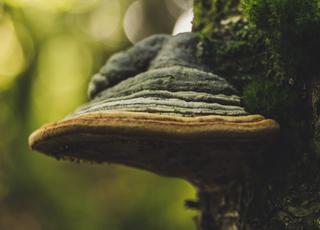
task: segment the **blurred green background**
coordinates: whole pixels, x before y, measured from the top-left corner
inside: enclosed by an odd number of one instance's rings
[[[184,199],[195,197],[195,191],[192,186],[182,180],[163,178],[143,171],[107,164],[96,165],[61,162],[41,154],[29,151],[27,144],[27,139],[29,134],[44,123],[58,120],[87,100],[86,90],[89,79],[101,66],[112,53],[123,49],[151,34],[177,32],[190,29],[190,18],[186,21],[186,15],[190,16],[191,0],[5,0],[0,0],[0,158],[0,230],[34,230],[45,229],[76,230],[99,229],[118,230],[195,229],[192,218],[196,213],[183,207]]]

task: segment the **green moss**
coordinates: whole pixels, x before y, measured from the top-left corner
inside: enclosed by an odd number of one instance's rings
[[[206,2],[195,0],[194,3],[194,9],[193,7],[194,14],[193,27],[193,31],[197,32],[200,36],[204,38],[213,33],[215,24],[213,18],[213,5],[211,1]]]
[[[265,50],[264,45],[258,38],[255,31],[248,27],[246,22],[241,19],[239,21],[233,22],[225,26],[223,29],[225,36],[220,34],[214,36],[210,39],[208,39],[204,42],[206,51],[204,60],[206,61],[208,66],[211,66],[213,72],[225,78],[241,92],[243,87],[254,78],[265,74],[265,69],[264,62]]]
[[[282,139],[282,146],[285,146],[291,149],[286,153],[290,153],[290,158],[295,158],[308,148],[308,140],[310,137],[310,127],[307,122],[308,106],[304,98],[297,89],[289,85],[282,84],[278,84],[274,81],[269,79],[256,79],[243,88],[243,102],[248,112],[261,114],[267,117],[272,118],[279,122],[281,127]]]
[[[242,9],[238,10],[235,3],[231,8],[228,4],[236,1],[213,1],[195,0],[194,5],[195,16],[194,23],[194,29],[199,35],[208,40],[205,49],[208,53],[206,59],[214,72],[228,79],[232,84],[236,86],[243,95],[243,101],[246,108],[249,112],[262,114],[275,119],[280,123],[282,131],[290,133],[289,141],[296,141],[302,143],[310,130],[308,124],[310,109],[307,102],[308,93],[305,88],[309,80],[316,76],[320,76],[320,69],[317,64],[320,59],[320,0],[310,0],[306,1],[296,0],[241,0]],[[239,21],[225,24],[226,20],[233,17],[234,12],[242,13]]]
[[[255,80],[243,88],[244,103],[248,110],[252,112],[256,112],[275,119],[280,123],[282,131],[288,137],[289,145],[295,146],[295,142],[307,145],[307,139],[312,133],[310,119],[311,109],[308,105],[307,101],[308,89],[308,84],[311,80],[320,75],[320,69],[318,65],[320,58],[320,0],[310,0],[306,1],[296,0],[242,0],[242,4],[243,10],[249,22],[249,27],[256,32],[256,40],[260,41],[265,50],[262,60],[263,64],[263,70]],[[307,147],[301,146],[300,150],[305,151]]]
[[[226,17],[218,13],[216,19],[212,21],[214,10],[209,11],[199,2],[218,2],[214,0],[195,0],[195,6],[200,6],[196,15],[194,29],[203,37],[209,39],[208,58],[214,72],[228,79],[243,95],[243,103],[248,112],[261,114],[278,121],[281,128],[279,142],[275,150],[268,152],[267,163],[263,159],[263,166],[268,165],[265,178],[261,177],[261,186],[256,186],[255,198],[252,203],[254,207],[249,214],[248,225],[253,229],[320,229],[319,214],[320,206],[317,200],[319,196],[319,161],[314,156],[313,151],[320,152],[320,122],[318,122],[320,106],[310,103],[311,94],[315,94],[315,77],[320,77],[320,69],[318,65],[320,58],[320,0],[241,0],[243,16],[247,19],[248,23],[238,23],[224,27],[221,23]],[[232,15],[231,11],[227,12],[222,8],[223,15]],[[318,111],[312,111],[316,106]],[[257,173],[257,177],[262,176]]]
[[[306,80],[320,75],[320,68],[318,68],[318,60],[320,60],[320,0],[310,0],[306,1],[296,0],[241,0],[239,5],[239,0],[194,0],[194,13],[193,30],[199,34],[202,38],[209,39],[211,43],[215,43],[213,49],[210,50],[214,60],[210,60],[216,72],[224,76],[229,77],[242,75],[255,75],[270,77],[278,83],[284,81],[287,83],[292,79],[302,88]],[[248,23],[244,23],[245,20],[240,20],[240,22],[225,24],[229,19],[234,17],[234,15],[247,18]]]
[[[296,0],[243,0],[242,4],[244,11],[249,17],[250,21],[255,24],[259,28],[271,32],[272,35],[274,35],[278,32],[287,32],[295,30],[299,33],[300,28],[305,26],[310,23],[319,21],[319,0],[310,0],[306,1]]]
[[[268,46],[268,50],[269,56],[273,57],[269,62],[278,62],[277,66],[282,66],[288,77],[292,77],[299,81],[303,78],[310,77],[319,73],[318,62],[320,58],[320,0],[309,0],[305,1],[297,0],[242,0],[242,5],[245,13],[252,26],[257,30],[263,33],[263,38]]]
[[[244,88],[243,93],[243,102],[249,112],[254,113],[261,113],[265,115],[276,119],[281,120],[288,117],[288,113],[295,111],[297,108],[297,101],[300,101],[296,91],[288,87],[280,86],[272,81],[263,79],[261,80],[255,80],[250,83]]]
[[[194,8],[193,6],[194,11],[193,30],[199,34],[204,38],[211,38],[212,36],[217,30],[221,25],[221,21],[232,15],[235,15],[239,13],[239,0],[194,0]]]

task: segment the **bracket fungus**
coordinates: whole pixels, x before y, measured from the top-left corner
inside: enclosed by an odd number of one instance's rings
[[[256,155],[271,143],[277,135],[280,126],[273,120],[267,119],[261,115],[248,114],[242,104],[238,91],[223,78],[214,74],[209,68],[202,63],[200,41],[194,33],[184,33],[176,36],[162,35],[154,35],[138,43],[127,51],[118,53],[112,56],[102,68],[98,74],[94,75],[89,86],[89,94],[91,101],[81,107],[61,121],[45,125],[36,131],[30,136],[29,143],[32,149],[63,159],[77,159],[98,162],[108,162],[122,164],[147,170],[161,175],[184,178],[199,186],[213,186],[227,180],[237,177],[243,173],[245,166],[251,163]]]

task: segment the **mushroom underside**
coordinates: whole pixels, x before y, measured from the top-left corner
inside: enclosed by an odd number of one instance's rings
[[[161,175],[184,178],[195,183],[205,183],[213,180],[222,181],[226,178],[235,178],[243,174],[244,167],[254,163],[256,157],[272,142],[279,127],[276,122],[258,115],[236,116],[213,116],[183,117],[168,115],[119,111],[112,112],[96,112],[79,115],[59,122],[46,125],[32,134],[29,140],[32,149],[43,152],[58,159],[81,160],[97,162],[105,162],[121,164],[144,169]]]

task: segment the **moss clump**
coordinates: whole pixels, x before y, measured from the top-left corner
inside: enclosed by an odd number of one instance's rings
[[[294,129],[298,132],[306,127],[310,112],[307,101],[309,96],[307,87],[310,80],[316,76],[320,76],[320,69],[317,64],[320,59],[320,0],[240,0],[241,10],[235,1],[230,0],[222,2],[217,0],[207,1],[195,0],[194,5],[195,16],[194,23],[194,30],[209,41],[205,48],[209,54],[206,58],[208,63],[212,68],[214,72],[226,78],[242,92],[244,105],[248,111],[261,114],[275,119],[280,123],[281,127],[289,132]],[[234,18],[234,12],[241,16],[239,21],[228,20]],[[291,119],[287,119],[289,113]],[[226,20],[231,22],[226,24]]]
[[[268,47],[268,52],[272,62],[278,62],[275,66],[282,66],[287,76],[299,81],[301,78],[310,77],[319,73],[318,61],[320,58],[320,0],[242,0],[243,9],[252,26],[261,32]]]
[[[198,0],[194,0],[194,5],[193,9],[194,9],[193,31],[196,31],[200,35],[207,38],[210,37],[220,28],[222,20],[232,15],[235,15],[239,13],[239,8],[238,8],[240,0],[212,0],[208,1]]]
[[[278,120],[282,120],[288,117],[288,113],[296,111],[298,105],[297,102],[299,99],[295,91],[288,86],[282,87],[271,81],[263,79],[259,80],[255,80],[250,83],[244,88],[243,93],[243,101],[248,111],[252,113],[261,113],[267,116]]]
[[[320,76],[320,69],[318,65],[320,58],[320,0],[241,0],[243,11],[249,22],[249,27],[256,31],[257,40],[261,41],[265,49],[262,61],[263,61],[264,71],[260,76],[244,88],[244,103],[249,111],[258,112],[275,119],[279,122],[286,137],[288,137],[289,145],[295,146],[295,143],[305,143],[307,146],[307,140],[312,134],[310,118],[311,108],[307,101],[310,96],[308,90],[309,82],[316,77]],[[305,145],[298,149],[307,149]]]
[[[256,36],[256,31],[249,27],[247,21],[240,17],[230,17],[233,19],[224,23],[216,33],[202,39],[204,47],[203,51],[203,59],[206,63],[207,66],[211,67],[213,72],[225,78],[241,92],[244,85],[245,85],[256,76],[264,74],[264,70],[263,59],[265,50],[264,43],[260,41],[260,37]]]
[[[243,88],[243,102],[248,112],[253,113],[258,113],[274,119],[280,123],[281,127],[283,145],[291,148],[290,152],[291,156],[289,157],[295,157],[295,153],[299,154],[306,149],[307,140],[310,136],[310,130],[307,122],[308,106],[303,96],[298,93],[299,91],[290,85],[278,84],[268,79],[256,79]]]

